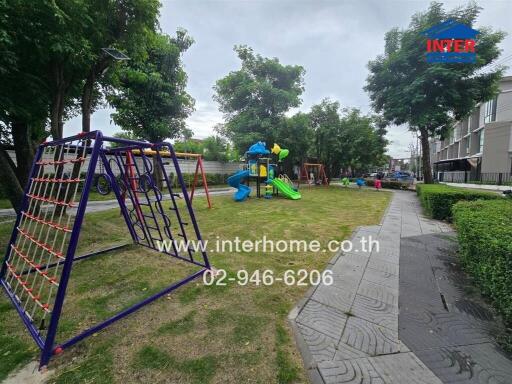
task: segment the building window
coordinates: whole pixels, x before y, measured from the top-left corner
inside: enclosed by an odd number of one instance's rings
[[[486,102],[484,119],[484,123],[487,123],[496,121],[497,100],[497,97],[496,97]]]
[[[484,137],[484,129],[481,129],[478,133],[479,151],[479,153],[483,153]]]
[[[466,138],[465,145],[466,154],[470,153],[470,145],[471,141],[470,140],[471,136],[467,136]]]

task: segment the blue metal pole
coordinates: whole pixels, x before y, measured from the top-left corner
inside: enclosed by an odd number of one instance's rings
[[[137,244],[138,240],[127,210],[125,201],[124,200],[117,184],[115,176],[105,155],[102,149],[101,156],[101,160],[108,175],[111,181],[111,186],[115,196],[118,201],[121,211],[133,241]]]
[[[44,345],[44,341],[41,336],[39,332],[30,320],[26,315],[22,307],[20,307],[15,297],[9,288],[4,280],[0,280],[1,285],[20,316],[33,339],[37,343],[38,347],[42,349]]]
[[[81,260],[86,259],[90,257],[96,256],[126,247],[133,244],[128,243],[130,244],[124,244],[100,250],[83,255],[76,257],[74,257],[74,262]],[[46,269],[53,268],[53,267],[62,265],[65,261],[61,260],[61,261],[56,262],[45,266]],[[21,275],[29,274],[34,272],[37,270],[33,268],[31,268],[21,272]]]
[[[173,147],[171,143],[162,143],[167,146],[168,146],[178,179],[181,186],[182,191],[187,207],[196,235],[198,241],[202,244],[202,239],[192,206],[185,184],[177,158]],[[206,268],[211,269],[211,267],[206,253],[203,248],[201,251],[205,264]],[[160,147],[163,145],[161,144]],[[160,160],[161,163],[161,157]]]
[[[46,338],[40,361],[40,368],[46,366],[51,358],[56,334],[64,300],[68,282],[72,267],[74,255],[77,247],[80,231],[85,213],[90,189],[93,182],[94,173],[102,144],[102,133],[99,131],[95,131],[95,141],[90,160],[86,178],[75,219],[68,247],[56,297]],[[90,135],[81,135],[77,137],[81,139]]]
[[[176,217],[180,226],[181,232],[183,237],[183,241],[188,242],[188,240],[183,221],[176,202],[176,198],[172,187],[166,171],[160,154],[160,150],[161,146],[157,149],[157,159],[159,166],[162,170],[170,195]],[[174,239],[171,232],[169,227],[169,234],[171,234],[170,238],[172,242],[175,252],[178,256],[178,251],[176,248]],[[188,251],[190,262],[194,262],[194,260],[192,252],[189,247]]]
[[[59,346],[62,350],[74,344],[91,335],[98,332],[111,324],[121,319],[163,296],[185,284],[203,275],[207,270],[203,268],[199,271],[189,276],[178,282],[174,283],[161,291],[128,308],[108,319],[92,327],[87,330],[63,343]]]

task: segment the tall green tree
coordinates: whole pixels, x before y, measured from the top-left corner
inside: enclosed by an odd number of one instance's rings
[[[185,120],[194,109],[194,100],[186,91],[187,76],[182,63],[182,54],[193,44],[193,39],[183,30],[178,30],[175,37],[159,34],[155,34],[149,47],[147,59],[138,61],[132,60],[122,69],[118,71],[117,78],[114,84],[115,90],[108,97],[109,102],[116,110],[112,115],[114,122],[124,130],[130,132],[137,137],[142,138],[150,142],[159,142],[169,139],[179,137],[185,129]],[[161,187],[162,176],[156,173],[155,178]],[[160,171],[159,167],[154,166],[155,173]]]
[[[313,138],[310,154],[325,166],[328,177],[338,176],[341,169],[346,170],[350,169],[354,172],[361,172],[369,170],[383,162],[387,141],[384,136],[385,132],[376,116],[364,115],[357,109],[353,108],[341,109],[339,102],[324,99],[321,103],[313,106],[309,115]]]
[[[227,76],[217,81],[214,87],[215,93],[214,99],[219,103],[220,109],[224,114],[226,122],[223,127],[222,134],[229,138],[240,152],[244,153],[250,145],[257,141],[265,141],[270,144],[275,140],[277,129],[283,122],[285,114],[289,109],[300,105],[301,101],[300,96],[304,90],[303,83],[304,70],[301,66],[281,64],[277,58],[265,58],[258,54],[255,54],[251,48],[242,45],[234,47],[234,49],[242,63],[240,70],[230,72]]]
[[[311,123],[309,115],[307,113],[300,112],[290,117],[286,117],[283,122],[277,128],[275,140],[281,147],[290,150],[289,155],[284,162],[286,173],[291,174],[293,165],[300,165],[305,158],[311,146],[311,142],[313,138],[313,133],[311,127]]]
[[[432,173],[429,155],[429,138],[438,135],[443,135],[452,127],[454,122],[468,115],[473,110],[476,103],[492,98],[498,90],[498,82],[502,74],[502,68],[495,68],[483,74],[478,71],[499,57],[500,51],[498,45],[506,35],[502,32],[494,32],[490,28],[478,27],[479,33],[476,38],[477,63],[426,63],[426,38],[422,32],[439,23],[452,19],[473,28],[481,9],[473,2],[465,6],[456,8],[450,11],[445,11],[441,3],[433,2],[427,11],[418,13],[413,16],[407,29],[401,30],[394,28],[385,35],[385,53],[368,63],[369,73],[365,90],[369,92],[373,107],[389,124],[408,124],[410,129],[420,134],[423,156],[422,163],[425,183],[432,183]]]
[[[0,176],[13,206],[17,209],[22,196],[22,187],[26,182],[36,145],[50,133],[55,140],[62,137],[64,120],[83,111],[83,128],[86,132],[90,126],[90,112],[100,99],[99,80],[107,80],[103,76],[105,69],[110,63],[110,58],[102,53],[101,47],[114,47],[127,51],[136,58],[141,58],[145,55],[146,37],[156,30],[159,0],[128,0],[118,1],[86,0],[44,0],[36,1],[14,0],[0,0],[0,100],[0,140],[5,145],[0,146]],[[16,163],[11,160],[5,150],[7,144],[14,144]]]
[[[204,159],[207,160],[225,162],[228,160],[228,145],[227,140],[217,135],[213,135],[208,137],[203,140],[203,151]]]
[[[104,76],[106,70],[116,70],[115,59],[104,52],[102,48],[114,48],[126,54],[135,60],[143,59],[146,54],[147,42],[151,35],[157,30],[159,9],[160,5],[159,0],[125,0],[121,1],[87,0],[89,12],[89,16],[94,22],[88,24],[85,33],[90,45],[90,53],[84,74],[84,78],[80,98],[80,108],[82,116],[82,132],[89,132],[91,128],[90,123],[91,112],[101,99],[102,94],[100,86],[109,84],[110,76]]]

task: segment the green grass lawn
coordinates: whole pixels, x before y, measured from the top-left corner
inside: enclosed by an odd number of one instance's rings
[[[289,383],[306,381],[306,375],[286,319],[287,314],[308,288],[276,283],[272,286],[240,285],[230,282],[226,287],[204,286],[200,280],[183,287],[67,350],[52,360],[50,368],[56,371],[50,382],[63,383],[176,382],[185,383]],[[208,209],[204,198],[194,199],[195,212],[204,238],[214,241],[218,235],[222,239],[258,239],[265,235],[273,240],[286,239],[329,241],[346,239],[357,226],[377,224],[390,200],[390,193],[365,190],[320,187],[301,190],[303,198],[297,201],[276,198],[269,200],[253,198],[241,203],[234,202],[230,196],[213,196],[214,208]],[[131,246],[126,249],[75,263],[59,330],[61,341],[160,289],[190,271],[190,267],[144,248]],[[241,253],[209,254],[212,266],[227,270],[233,277],[240,268],[250,271],[272,269],[276,276],[288,269],[322,270],[332,255],[328,252],[261,253]],[[0,380],[17,367],[37,356],[38,352],[17,314],[2,293],[0,301]],[[128,233],[117,209],[87,215],[81,238],[80,253],[128,241]],[[0,244],[6,245],[13,224],[1,224],[0,229]]]

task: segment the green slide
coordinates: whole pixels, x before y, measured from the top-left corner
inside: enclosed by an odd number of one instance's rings
[[[279,192],[283,194],[286,197],[290,199],[296,200],[301,199],[301,195],[300,193],[296,191],[286,183],[281,180],[281,179],[276,178],[271,180],[272,185],[277,188]]]

